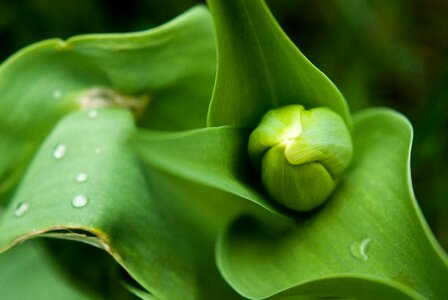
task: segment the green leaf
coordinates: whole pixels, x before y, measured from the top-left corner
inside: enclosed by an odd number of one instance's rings
[[[0,66],[0,198],[12,190],[34,152],[59,119],[68,112],[79,109],[80,104],[77,98],[80,92],[95,87],[109,88],[127,95],[136,96],[146,95],[151,99],[150,106],[140,120],[140,125],[144,127],[168,130],[177,130],[203,127],[212,90],[216,63],[213,33],[209,13],[204,7],[198,6],[172,21],[155,29],[136,33],[120,34],[89,35],[74,37],[66,41],[55,39],[42,42],[23,49]]]
[[[187,227],[167,209],[171,206],[155,195],[165,190],[155,192],[159,185],[149,185],[140,165],[127,145],[126,141],[136,130],[132,114],[127,110],[108,108],[98,109],[94,118],[87,112],[72,113],[60,121],[36,154],[10,204],[0,216],[0,251],[4,251],[23,240],[34,237],[65,234],[67,239],[82,241],[101,248],[107,252],[142,286],[152,295],[147,299],[202,299],[203,288],[198,277],[203,276],[196,258],[197,244],[186,238]],[[225,283],[221,280],[217,285]],[[214,287],[210,282],[210,290]]]
[[[263,0],[208,0],[209,5],[215,25],[217,38],[218,64],[217,76],[208,118],[209,126],[233,125],[242,126],[254,126],[268,110],[290,104],[302,104],[308,109],[313,107],[324,106],[330,108],[342,116],[347,124],[351,123],[347,105],[342,95],[328,78],[307,60],[288,38],[276,22]]]
[[[98,299],[95,295],[85,293],[76,289],[63,275],[45,251],[41,244],[36,241],[31,241],[19,246],[5,254],[0,256],[0,275],[1,297],[5,299],[33,299],[37,300],[54,299],[81,300]]]
[[[24,162],[24,157],[30,157],[34,149],[33,145],[10,134],[6,133],[0,133],[0,209],[3,202],[7,202],[4,199],[8,199],[13,188],[17,182],[25,167]]]
[[[249,210],[246,200],[242,202],[240,198],[204,185],[195,183],[156,169],[148,167],[146,171],[150,180],[150,187],[155,199],[160,203],[169,218],[168,222],[172,225],[170,229],[175,233],[176,237],[184,243],[184,247],[194,249],[188,259],[188,263],[196,267],[197,272],[185,276],[195,276],[199,295],[198,299],[233,299],[238,299],[242,298],[225,282],[219,272],[215,262],[215,244],[218,233],[242,212]],[[182,299],[193,299],[193,296],[183,291]],[[171,251],[184,251],[183,248]]]
[[[199,5],[166,24],[151,30],[138,33],[123,34],[89,35],[74,37],[68,40],[66,47],[71,48],[102,68],[103,73],[109,79],[109,86],[126,94],[140,95],[145,94],[149,95],[151,102],[149,107],[140,121],[140,126],[164,130],[180,130],[204,127],[208,107],[212,91],[216,68],[216,59],[213,29],[209,13],[205,7]]]
[[[168,132],[142,131],[133,139],[133,144],[143,161],[149,166],[161,169],[186,179],[225,191],[251,201],[270,211],[280,215],[287,214],[285,210],[275,205],[261,191],[262,189],[251,170],[247,149],[248,129],[224,126],[173,133]]]
[[[59,92],[63,91],[68,93],[77,89],[83,89],[89,84],[101,85],[105,82],[95,66],[87,61],[80,59],[79,54],[73,53],[69,55],[62,51],[57,50],[60,46],[60,41],[50,40],[29,47],[21,51],[0,66],[0,74],[0,195],[7,192],[15,185],[23,170],[41,141],[61,116],[74,108],[74,104],[59,98]],[[70,80],[77,77],[81,80]]]
[[[412,129],[409,123],[403,116],[386,109],[372,109],[358,114],[355,119],[354,134],[355,156],[351,167],[330,200],[318,211],[304,219],[298,220],[295,225],[283,230],[274,230],[262,222],[249,217],[244,217],[236,221],[223,235],[218,246],[218,265],[224,277],[241,294],[254,300],[271,296],[304,295],[324,297],[355,297],[365,299],[375,299],[381,296],[391,299],[401,298],[408,299],[444,299],[448,297],[446,282],[448,275],[448,258],[437,243],[423,218],[413,194],[410,178],[409,164]]]

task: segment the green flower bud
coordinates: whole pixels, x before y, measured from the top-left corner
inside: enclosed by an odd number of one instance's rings
[[[254,164],[258,169],[261,163],[261,175],[263,183],[270,197],[287,208],[297,211],[309,211],[320,205],[327,200],[334,190],[340,177],[349,165],[353,150],[351,135],[343,119],[337,114],[328,108],[322,107],[306,110],[302,105],[292,105],[272,110],[265,114],[257,128],[252,132],[249,138],[248,150]]]

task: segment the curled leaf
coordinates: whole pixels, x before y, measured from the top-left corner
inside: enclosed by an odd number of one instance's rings
[[[262,222],[247,218],[242,218],[229,227],[222,237],[218,247],[218,264],[222,273],[228,282],[243,295],[252,299],[259,299],[277,295],[303,295],[325,297],[355,297],[362,298],[377,297],[376,290],[388,298],[441,299],[448,297],[445,280],[448,275],[448,258],[435,240],[423,218],[413,195],[409,172],[409,159],[412,136],[412,128],[405,118],[392,111],[383,109],[372,109],[356,115],[354,130],[354,157],[352,165],[329,201],[316,213],[304,220],[299,220],[287,230],[273,230]]]
[[[2,64],[0,70],[0,202],[7,201],[8,195],[13,190],[35,151],[60,118],[69,112],[86,108],[85,102],[79,100],[80,93],[88,91],[114,91],[118,95],[124,95],[151,100],[149,106],[139,119],[139,126],[164,130],[178,130],[204,127],[215,74],[215,59],[214,39],[209,12],[202,6],[197,6],[170,22],[154,29],[135,33],[119,34],[98,34],[77,36],[65,41],[54,39],[41,42],[23,49]]]
[[[74,113],[61,120],[35,156],[10,204],[0,216],[0,251],[4,251],[19,242],[32,237],[50,236],[80,241],[99,247],[108,253],[142,286],[156,299],[181,299],[186,296],[192,299],[201,299],[202,288],[198,283],[198,278],[201,274],[196,258],[195,249],[199,245],[187,237],[188,227],[170,211],[171,204],[159,197],[155,198],[157,185],[151,185],[135,157],[127,144],[127,140],[136,130],[133,117],[129,111],[113,108],[99,108],[93,118],[89,111]]]
[[[218,62],[217,77],[208,116],[208,124],[212,126],[233,125],[254,127],[265,113],[270,109],[291,104],[301,104],[308,109],[321,106],[330,108],[341,116],[347,124],[351,123],[348,107],[342,95],[331,81],[320,71],[303,55],[286,35],[275,20],[263,0],[208,0],[216,30],[217,40]]]

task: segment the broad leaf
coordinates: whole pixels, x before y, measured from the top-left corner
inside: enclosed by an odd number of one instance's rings
[[[342,95],[329,79],[306,59],[303,55],[288,38],[276,22],[266,6],[263,0],[208,0],[209,5],[215,25],[217,38],[218,64],[217,76],[211,104],[209,111],[208,120],[210,126],[232,125],[243,126],[255,126],[262,116],[270,109],[290,104],[300,104],[308,108],[324,106],[332,109],[343,117],[346,122],[350,125],[350,118],[347,105]]]
[[[175,233],[176,237],[183,242],[185,246],[193,250],[188,262],[198,268],[195,276],[199,295],[198,299],[238,299],[242,298],[227,284],[219,273],[215,260],[215,248],[216,238],[219,232],[234,219],[244,211],[253,211],[253,207],[249,207],[250,202],[240,200],[240,198],[204,185],[195,183],[189,180],[185,180],[177,176],[160,171],[148,166],[147,172],[152,193],[159,203],[169,219],[167,222],[172,225],[170,229]],[[183,299],[193,299],[192,295],[183,290]],[[183,248],[171,251],[185,251]],[[265,216],[262,209],[260,215]]]
[[[111,88],[118,92],[132,96],[144,96],[150,99],[150,106],[140,120],[140,126],[168,130],[196,128],[204,126],[215,73],[215,55],[213,35],[210,16],[204,7],[200,6],[192,9],[176,19],[158,28],[137,33],[123,34],[89,35],[75,37],[65,41],[54,39],[35,44],[19,52],[0,66],[0,202],[3,194],[11,191],[36,149],[58,120],[66,113],[80,108],[78,96],[82,91],[96,87]]]
[[[1,297],[4,299],[54,299],[77,300],[98,299],[97,296],[79,291],[63,275],[45,251],[40,243],[36,241],[30,241],[0,256],[0,277]]]
[[[148,299],[203,299],[203,291],[210,293],[217,286],[224,286],[224,281],[211,280],[205,288],[201,286],[199,278],[204,276],[197,258],[198,244],[187,237],[195,236],[195,232],[188,232],[188,227],[168,209],[171,205],[156,196],[166,190],[157,190],[160,184],[150,185],[138,162],[127,145],[126,140],[136,130],[131,112],[120,109],[105,108],[98,109],[96,116],[86,112],[73,113],[61,120],[34,157],[33,161],[21,183],[10,204],[0,216],[0,251],[4,251],[20,241],[41,235],[81,241],[105,250],[148,292]],[[211,257],[214,251],[209,251]]]
[[[165,170],[183,178],[228,192],[249,200],[277,214],[287,214],[286,210],[276,206],[262,193],[262,189],[251,169],[247,152],[248,129],[233,127],[215,127],[175,133],[164,132],[142,131],[132,141],[141,158],[150,166]]]
[[[448,276],[448,258],[436,242],[422,216],[414,197],[410,180],[409,160],[413,129],[405,118],[389,110],[381,109],[371,109],[357,115],[354,130],[355,157],[351,167],[328,203],[318,211],[304,220],[298,220],[294,226],[278,231],[250,217],[241,218],[228,228],[219,243],[218,262],[221,272],[229,283],[244,296],[254,299],[266,298],[275,295],[281,296],[306,295],[324,297],[351,297],[376,299],[380,297],[395,299],[423,298],[436,299],[448,298],[446,283]]]
[[[79,54],[75,53],[68,54],[59,50],[60,42],[55,40],[49,40],[26,48],[1,65],[0,74],[0,193],[5,193],[14,185],[39,144],[52,127],[63,114],[73,109],[75,104],[63,99],[60,90],[69,93],[77,89],[84,89],[88,84],[103,85],[106,81],[95,66],[87,61],[81,59]],[[70,80],[73,78],[79,78],[79,80]]]
[[[69,39],[66,47],[71,48],[102,68],[103,73],[109,79],[109,85],[126,94],[137,95],[148,95],[150,99],[149,107],[140,121],[140,126],[165,130],[181,130],[205,126],[205,120],[212,91],[216,65],[216,60],[213,29],[209,13],[205,7],[197,6],[170,22],[157,28],[139,33],[123,34],[92,35],[80,36]]]

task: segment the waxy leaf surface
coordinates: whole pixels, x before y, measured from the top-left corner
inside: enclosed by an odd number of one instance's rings
[[[410,180],[409,160],[413,129],[405,118],[392,111],[383,109],[371,109],[357,115],[354,130],[354,142],[355,156],[351,167],[328,202],[311,216],[297,220],[295,225],[280,231],[273,230],[265,224],[250,217],[242,217],[229,227],[219,243],[218,256],[219,267],[227,281],[244,296],[255,299],[265,298],[274,295],[282,296],[305,295],[324,297],[352,297],[375,299],[381,296],[392,299],[407,299],[414,298],[443,299],[448,297],[446,282],[448,276],[447,257],[438,245],[423,218],[414,197]]]
[[[142,32],[126,34],[87,35],[74,37],[66,41],[56,39],[44,41],[23,49],[2,64],[0,70],[0,202],[6,201],[7,197],[16,184],[26,166],[44,138],[64,114],[79,109],[80,104],[77,98],[80,92],[96,87],[109,88],[126,95],[149,98],[149,108],[139,121],[140,126],[165,130],[178,130],[204,127],[215,74],[216,63],[212,25],[208,11],[199,5],[172,21],[157,28]]]
[[[205,299],[203,294],[210,295],[214,289],[221,289],[231,294],[230,290],[219,277],[217,270],[213,263],[213,247],[205,248],[206,240],[190,228],[174,211],[176,200],[181,196],[171,198],[169,190],[165,189],[157,176],[146,176],[127,144],[127,139],[137,131],[132,114],[127,110],[112,108],[96,109],[96,114],[86,111],[72,113],[60,121],[36,154],[12,201],[0,217],[0,252],[25,239],[41,236],[59,237],[83,242],[101,248],[111,255],[147,292],[147,299]],[[202,286],[199,278],[208,274],[207,286]],[[210,261],[201,263],[207,250]],[[79,264],[83,263],[79,252]],[[188,192],[181,190],[187,196]]]
[[[276,214],[287,214],[286,210],[274,205],[263,193],[261,187],[253,173],[249,160],[247,151],[248,129],[233,127],[223,127],[213,127],[175,133],[166,132],[142,131],[135,138],[133,142],[137,151],[142,159],[150,166],[167,171],[183,178],[221,190],[225,191],[253,202]]]
[[[218,64],[217,76],[212,100],[209,111],[208,120],[210,126],[232,125],[243,126],[255,126],[268,110],[290,104],[302,104],[308,109],[313,107],[322,106],[330,108],[343,117],[347,124],[351,123],[347,105],[343,97],[336,87],[324,74],[311,64],[289,39],[278,25],[266,6],[263,0],[208,0],[216,30],[217,40]]]
[[[62,273],[41,244],[36,241],[29,241],[0,256],[0,271],[1,297],[5,299],[55,299],[78,300],[99,299],[94,295],[79,291]]]

